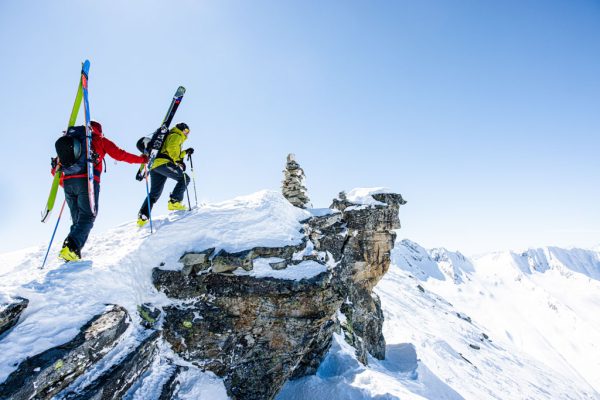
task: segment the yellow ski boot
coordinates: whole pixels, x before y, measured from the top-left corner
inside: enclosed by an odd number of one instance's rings
[[[64,245],[60,252],[59,253],[59,258],[65,260],[66,262],[73,261],[77,261],[81,259],[79,253],[79,251],[75,250],[71,250],[68,245]]]
[[[188,208],[182,203],[178,201],[170,200],[169,199],[168,206],[168,210],[178,210],[176,211],[183,210],[187,210]]]
[[[146,225],[149,221],[149,220],[148,216],[141,214],[138,215],[137,225],[138,227],[142,227]]]

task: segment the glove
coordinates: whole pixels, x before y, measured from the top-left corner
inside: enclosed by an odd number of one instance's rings
[[[181,170],[185,172],[186,170],[186,166],[184,162],[182,161],[181,161],[177,163],[177,165]]]
[[[144,154],[141,154],[140,157],[142,157],[144,159],[143,163],[146,164],[144,163],[148,163],[149,159],[148,155]]]
[[[186,155],[192,155],[194,151],[194,149],[193,148],[189,148],[185,150]]]
[[[55,158],[51,158],[51,167],[54,171],[55,170],[58,164],[58,157],[53,157]]]
[[[139,169],[136,174],[136,180],[138,181],[142,181],[144,178],[144,171],[143,169]]]

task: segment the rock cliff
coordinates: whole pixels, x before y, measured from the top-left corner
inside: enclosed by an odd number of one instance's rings
[[[163,335],[176,352],[185,359],[223,378],[229,394],[236,399],[272,399],[286,380],[314,373],[329,348],[333,332],[341,327],[347,339],[356,349],[360,360],[366,364],[368,353],[379,359],[385,358],[385,340],[381,332],[383,317],[379,300],[371,290],[388,270],[395,236],[394,230],[400,227],[398,216],[399,205],[406,203],[398,194],[375,194],[375,205],[356,204],[344,199],[335,199],[328,214],[307,219],[303,227],[305,238],[298,245],[279,248],[255,248],[232,254],[207,249],[196,253],[187,253],[181,259],[185,273],[155,269],[153,275],[154,285],[175,301],[172,306],[164,308]],[[252,273],[266,264],[271,271],[265,278]],[[295,276],[299,270],[309,270],[315,273]]]
[[[0,398],[115,399],[122,398],[157,366],[168,364],[171,376],[161,383],[159,399],[177,398],[179,376],[192,368],[210,371],[222,379],[229,396],[234,399],[273,399],[287,380],[315,373],[330,347],[334,332],[343,332],[347,342],[354,346],[359,360],[367,364],[369,355],[382,360],[385,356],[385,340],[382,334],[383,316],[379,299],[372,290],[389,268],[390,256],[399,222],[399,206],[405,203],[399,194],[380,193],[371,195],[366,203],[348,200],[342,193],[327,210],[314,211],[313,216],[301,222],[301,234],[296,243],[280,247],[255,247],[234,253],[210,248],[184,252],[180,257],[181,268],[173,270],[155,268],[151,275],[155,288],[166,295],[167,301],[159,306],[141,304],[135,319],[120,305],[109,305],[104,312],[91,319],[71,341],[24,360],[0,386]],[[143,333],[116,356],[109,357],[132,329]]]

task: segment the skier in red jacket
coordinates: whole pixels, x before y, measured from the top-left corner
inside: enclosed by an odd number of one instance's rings
[[[69,207],[72,219],[72,224],[69,233],[58,256],[66,261],[75,261],[81,258],[80,252],[86,242],[95,220],[95,216],[90,207],[87,178],[87,173],[86,169],[70,172],[68,168],[63,173],[61,180],[64,189],[66,201]],[[106,153],[116,160],[134,164],[142,164],[147,162],[147,156],[143,155],[139,156],[129,153],[119,147],[110,140],[103,136],[101,123],[91,120],[92,136],[92,150],[94,162],[94,188],[96,209],[98,209],[98,202],[100,183],[104,157]],[[60,159],[53,168],[53,174],[60,163]]]

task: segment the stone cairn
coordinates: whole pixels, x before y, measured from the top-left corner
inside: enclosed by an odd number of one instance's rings
[[[306,208],[310,206],[310,200],[307,195],[307,189],[305,186],[305,178],[304,171],[296,161],[295,159],[295,155],[290,153],[287,157],[287,161],[284,173],[284,179],[282,183],[282,192],[285,198],[293,205],[300,208]]]

